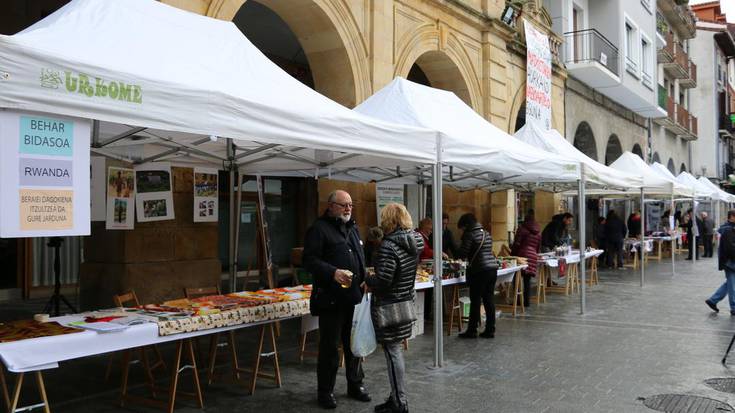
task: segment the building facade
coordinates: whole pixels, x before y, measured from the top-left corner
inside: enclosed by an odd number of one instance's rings
[[[691,56],[698,66],[701,80],[699,86],[690,93],[692,110],[699,119],[700,127],[698,140],[692,144],[692,172],[697,175],[705,176],[717,182],[724,180],[728,175],[733,173],[732,165],[733,150],[732,152],[733,124],[730,115],[735,111],[732,79],[733,75],[732,67],[735,56],[735,43],[729,26],[720,10],[719,1],[692,6],[699,19],[696,26],[697,36],[691,42]]]

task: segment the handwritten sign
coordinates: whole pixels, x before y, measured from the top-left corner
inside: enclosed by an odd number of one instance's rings
[[[524,23],[526,39],[527,53],[526,111],[526,122],[535,122],[538,126],[548,130],[551,126],[551,79],[552,75],[551,54],[548,37],[534,28],[529,21],[525,19]]]

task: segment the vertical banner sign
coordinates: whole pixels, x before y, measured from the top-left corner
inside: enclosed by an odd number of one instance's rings
[[[376,186],[376,195],[377,217],[377,223],[380,224],[380,217],[382,209],[389,203],[398,203],[405,204],[404,197],[404,184],[377,183]]]
[[[135,168],[135,185],[137,218],[138,222],[148,222],[174,219],[174,212],[172,192],[172,183],[170,163],[163,162],[157,163],[144,164]]]
[[[133,169],[114,167],[109,167],[107,177],[107,199],[106,222],[106,229],[111,230],[130,230],[134,229],[135,188],[135,172]]]
[[[534,28],[528,20],[524,20],[525,33],[527,50],[527,74],[526,97],[526,122],[534,122],[540,127],[547,130],[551,128],[551,79],[552,73],[551,54],[548,37]]]
[[[0,115],[0,237],[33,237],[89,235],[90,231],[90,140],[91,122],[71,117],[34,113],[24,113],[1,110]]]
[[[193,186],[194,195],[193,222],[218,222],[218,169],[194,167],[194,173]]]

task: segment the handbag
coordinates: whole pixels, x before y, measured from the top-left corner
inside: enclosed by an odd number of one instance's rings
[[[381,305],[373,307],[375,316],[373,321],[375,322],[375,328],[382,329],[410,324],[417,320],[416,312],[413,300],[407,300],[388,304]]]

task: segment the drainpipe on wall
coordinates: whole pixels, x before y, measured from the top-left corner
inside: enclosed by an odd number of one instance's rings
[[[649,151],[649,161],[650,159],[650,153],[652,153],[652,120],[649,116],[649,118],[647,118],[647,144]]]

